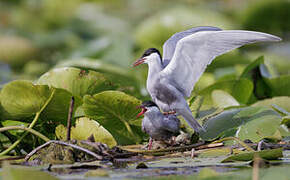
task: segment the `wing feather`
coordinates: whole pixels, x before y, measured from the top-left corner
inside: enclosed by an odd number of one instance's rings
[[[164,69],[161,73],[161,76],[165,76],[175,85],[177,89],[181,90],[184,96],[189,97],[193,88],[195,84],[206,69],[207,65],[211,63],[214,58],[227,52],[237,48],[246,44],[265,41],[278,41],[282,40],[279,37],[264,33],[252,31],[234,30],[225,30],[221,31],[203,31],[192,34],[183,38],[177,42],[174,54],[171,61]]]

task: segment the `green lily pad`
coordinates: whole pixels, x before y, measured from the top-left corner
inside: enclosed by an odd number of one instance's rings
[[[39,111],[51,94],[52,93],[52,89],[47,86],[43,85],[35,85],[28,81],[17,80],[9,83],[5,85],[1,91],[1,104],[4,110],[12,116],[18,119],[21,118],[29,117],[33,115]]]
[[[50,71],[41,76],[38,81],[37,84],[43,85],[47,85],[52,86],[58,88],[64,89],[70,92],[75,96],[81,96],[81,97],[87,94],[92,95],[101,91],[114,89],[116,88],[105,76],[100,73],[93,71],[88,71],[75,68],[58,68]]]
[[[9,118],[18,119],[24,120],[25,118],[29,118],[35,115],[40,110],[51,94],[54,89],[54,94],[51,100],[43,111],[40,116],[42,120],[52,120],[56,123],[61,123],[66,124],[70,102],[72,94],[63,89],[58,89],[50,87],[46,85],[35,85],[28,81],[17,80],[9,83],[4,86],[1,92],[1,104],[5,112],[4,115],[6,116],[5,119]],[[82,102],[79,97],[75,97],[75,110]]]
[[[86,116],[96,120],[106,129],[108,130],[119,144],[133,144],[142,140],[143,133],[141,131],[141,119],[137,119],[136,116],[139,110],[135,108],[142,103],[137,99],[124,93],[116,91],[104,91],[104,92],[96,94],[92,96],[86,95],[83,100],[84,101],[83,108]]]
[[[253,152],[247,152],[234,155],[228,157],[221,161],[224,162],[242,161],[249,161],[254,159],[255,155],[257,155],[262,158],[268,160],[275,160],[279,158],[283,157],[283,148],[278,148],[280,149],[261,150],[263,151]]]
[[[108,79],[115,84],[119,86],[119,90],[120,88],[125,92],[134,95],[139,94],[140,90],[140,86],[139,83],[135,77],[134,71],[127,70],[123,68],[109,64],[107,64],[102,61],[94,59],[82,58],[78,58],[80,59],[62,61],[56,66],[57,68],[64,67],[73,67],[83,69],[96,71],[101,73]]]
[[[266,83],[271,89],[271,96],[290,96],[290,90],[289,92],[290,86],[290,75],[281,75],[281,76],[269,78],[264,78]]]
[[[228,93],[235,98],[238,102],[242,104],[246,104],[248,101],[252,93],[253,89],[253,85],[251,81],[247,79],[242,79],[238,80],[233,80],[227,81],[217,82],[210,86],[198,92],[198,95],[200,95],[204,97],[204,102],[205,102],[202,107],[202,109],[208,109],[212,107],[213,106],[213,102],[211,96],[212,92],[215,90],[222,90]]]
[[[281,118],[278,113],[271,109],[263,107],[247,107],[245,108],[239,108],[226,110],[215,116],[208,119],[203,123],[203,127],[205,128],[206,132],[200,134],[201,138],[205,140],[212,140],[222,136],[225,137],[232,136],[236,136],[242,140],[249,139],[256,142],[257,140],[262,138],[270,137],[276,133],[281,122]],[[260,136],[257,134],[255,130],[258,129],[264,133],[264,128],[268,129],[266,133]],[[263,125],[264,122],[268,125]],[[253,131],[248,131],[251,129]]]
[[[280,97],[276,97],[262,100],[258,101],[250,106],[254,106],[252,107],[262,106],[272,108],[272,105],[276,105],[280,107],[289,112],[290,112],[290,97],[288,96],[282,96]]]
[[[252,141],[253,142],[258,142],[263,139],[266,138],[272,138],[277,140],[281,139],[281,135],[277,131],[281,123],[281,117],[276,113],[274,113],[270,111],[267,112],[263,112],[263,114],[260,114],[260,117],[251,117],[251,121],[250,121],[245,124],[241,125],[237,133],[237,137],[243,140],[248,139]]]
[[[89,120],[91,119],[84,117],[76,120],[76,124],[71,129],[71,139],[80,140],[87,140],[92,134],[96,142],[101,142],[106,144],[111,147],[116,146],[117,144],[115,140],[111,134],[97,122],[93,120]],[[59,125],[56,129],[55,131],[57,138],[61,140],[65,140],[66,136],[67,128],[62,125]]]
[[[219,108],[224,108],[232,106],[237,106],[241,105],[235,100],[237,99],[234,98],[228,93],[224,91],[220,90],[214,90],[212,93],[212,99],[215,105]]]

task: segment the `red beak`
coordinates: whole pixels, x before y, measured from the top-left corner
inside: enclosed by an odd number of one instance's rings
[[[135,67],[141,64],[143,64],[146,59],[147,58],[141,58],[137,60],[133,63],[133,65],[131,66]]]
[[[142,108],[141,112],[136,116],[138,118],[144,114],[147,110],[144,106],[140,105],[142,106],[137,106],[137,108]]]

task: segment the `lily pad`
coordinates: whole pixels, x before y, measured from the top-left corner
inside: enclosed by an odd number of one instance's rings
[[[203,127],[205,128],[206,132],[200,134],[202,139],[207,140],[212,140],[217,138],[221,136],[227,137],[228,136],[236,136],[242,140],[249,139],[253,141],[257,141],[257,139],[265,138],[274,135],[278,128],[281,121],[281,118],[278,113],[271,109],[263,107],[248,107],[244,108],[239,108],[226,110],[217,115],[212,117],[208,119],[203,123]],[[260,136],[256,133],[255,129],[261,129],[262,132],[264,132],[264,128],[268,129],[266,135]],[[264,127],[263,123],[264,121],[271,124],[271,126]],[[248,128],[252,129],[251,134],[248,130]],[[238,127],[240,127],[238,133],[237,132]]]
[[[224,162],[242,161],[248,161],[253,160],[254,156],[257,155],[262,158],[268,160],[274,160],[283,157],[283,149],[281,148],[277,149],[263,150],[262,151],[254,152],[247,152],[234,155],[228,157],[221,161]]]
[[[47,85],[52,86],[58,88],[64,89],[70,92],[75,96],[81,96],[81,97],[87,94],[92,95],[99,92],[106,90],[109,90],[116,89],[116,86],[113,85],[111,81],[108,80],[105,76],[100,73],[94,71],[77,69],[78,68],[58,68],[50,71],[46,73],[40,77],[37,83],[41,85]]]
[[[76,122],[75,126],[71,128],[71,139],[80,140],[87,140],[92,134],[93,136],[95,141],[104,143],[111,147],[116,146],[117,144],[115,140],[111,134],[97,122],[93,120],[89,120],[91,119],[84,117],[76,120]],[[61,140],[65,140],[66,136],[67,128],[62,125],[60,125],[56,128],[55,132],[57,137]]]
[[[115,91],[104,91],[104,92],[96,94],[92,96],[86,95],[83,101],[84,101],[83,108],[86,116],[96,120],[106,129],[108,130],[119,144],[133,144],[142,140],[143,133],[141,131],[141,119],[137,119],[136,116],[138,113],[138,109],[135,107],[141,104],[140,100],[121,92]]]
[[[228,93],[224,91],[220,90],[214,90],[212,93],[212,99],[215,105],[219,108],[224,108],[232,106],[237,106],[241,105],[235,100],[237,99],[234,98]]]
[[[25,118],[29,118],[35,115],[43,106],[54,90],[53,97],[44,110],[40,116],[42,120],[51,120],[55,123],[61,123],[65,124],[67,118],[69,107],[70,102],[72,94],[63,89],[58,89],[50,87],[46,85],[35,85],[29,81],[25,81],[17,80],[9,83],[4,86],[1,92],[1,104],[6,115],[5,119],[10,118],[19,119],[24,120]],[[75,110],[81,103],[81,99],[75,96]]]
[[[251,81],[247,79],[241,79],[239,80],[231,80],[227,81],[217,82],[210,86],[198,92],[198,95],[200,95],[204,97],[204,102],[205,102],[202,107],[202,109],[207,109],[211,108],[213,104],[212,100],[211,95],[214,90],[222,90],[228,93],[235,98],[238,102],[242,104],[246,104],[248,101],[252,93],[253,89],[253,85]]]
[[[52,93],[52,89],[47,86],[43,85],[35,85],[28,81],[17,80],[9,83],[5,85],[1,91],[1,104],[4,110],[8,112],[12,117],[19,118],[24,118],[29,117],[33,115],[39,111],[51,94]]]
[[[258,101],[250,106],[254,106],[252,107],[262,106],[272,108],[272,105],[276,105],[280,107],[289,112],[290,112],[290,97],[288,96],[282,96],[280,97],[276,97],[262,100]]]

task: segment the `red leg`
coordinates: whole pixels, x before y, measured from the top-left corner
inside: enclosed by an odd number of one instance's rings
[[[150,137],[148,146],[148,150],[151,150],[152,148],[153,139]]]

